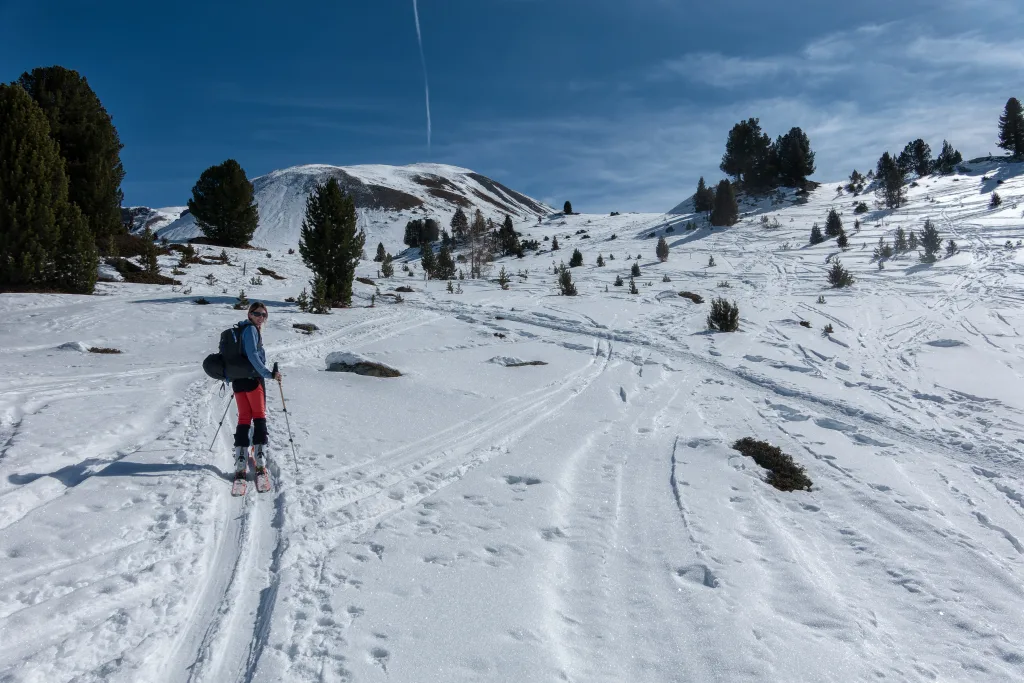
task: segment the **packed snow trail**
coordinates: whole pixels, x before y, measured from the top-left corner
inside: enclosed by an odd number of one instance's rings
[[[871,211],[852,229],[852,198],[822,187],[804,204],[765,202],[733,229],[686,231],[687,216],[560,216],[516,227],[533,239],[558,236],[566,256],[579,247],[586,265],[572,270],[580,297],[555,296],[552,252],[502,262],[514,275],[508,292],[488,280],[462,281],[463,295],[405,273],[378,286],[412,285],[401,305],[357,283],[355,307],[327,316],[305,316],[286,303],[309,279],[297,256],[238,251],[231,266],[190,266],[186,280],[195,294],[122,284],[100,285],[99,296],[0,295],[0,357],[10,369],[0,382],[0,681],[461,681],[480,680],[653,681],[1016,681],[1024,677],[1024,486],[1023,317],[1024,231],[1015,204],[1024,193],[1024,176],[981,167],[970,176],[923,179],[900,212]],[[240,317],[225,292],[243,288],[268,303],[267,356],[283,367],[300,473],[294,474],[278,397],[269,396],[275,489],[230,498],[230,429],[206,452],[227,399],[197,367],[222,330]],[[878,269],[870,253],[879,236],[918,228],[929,216],[963,251],[930,266],[903,256]],[[764,484],[764,471],[729,447],[744,435],[772,441],[808,469],[813,492],[781,493]],[[742,330],[732,335],[704,332],[707,307],[677,296],[680,289],[738,301]],[[402,370],[397,380],[324,372],[324,358],[336,350],[362,354]],[[808,230],[834,205],[844,212],[852,249],[806,245]],[[849,291],[825,289],[825,258],[837,254],[858,279]],[[251,288],[239,264],[268,263],[286,279]],[[1003,178],[1004,209],[989,210],[982,172]],[[610,286],[641,254],[638,296]],[[672,245],[668,262],[656,262],[652,232]],[[308,337],[290,326],[310,321],[322,328]],[[116,346],[123,354],[87,354],[89,346]],[[761,212],[779,219],[779,228],[762,227]]]

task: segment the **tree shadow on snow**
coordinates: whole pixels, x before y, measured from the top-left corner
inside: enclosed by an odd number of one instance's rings
[[[233,474],[224,472],[214,465],[208,464],[178,463],[141,463],[119,460],[113,462],[93,458],[47,473],[10,474],[8,478],[9,483],[19,486],[29,484],[43,477],[51,477],[59,481],[67,488],[73,488],[92,477],[125,477],[129,476],[142,477],[156,477],[174,473],[207,471],[219,478],[230,482],[233,478]],[[108,462],[106,467],[93,471],[94,467]]]
[[[137,304],[181,304],[186,303],[195,305],[195,299],[204,298],[208,301],[210,305],[229,305],[233,306],[238,301],[237,297],[231,296],[210,296],[193,295],[189,296],[183,296],[152,299],[140,299],[130,302]],[[292,307],[295,305],[287,302],[270,300],[251,296],[249,298],[250,302],[258,301],[264,304],[268,309]],[[246,311],[240,310],[239,314],[244,316]]]

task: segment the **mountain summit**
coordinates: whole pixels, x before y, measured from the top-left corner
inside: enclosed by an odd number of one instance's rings
[[[500,220],[506,213],[517,219],[530,219],[552,213],[553,209],[492,179],[464,168],[438,164],[416,164],[404,166],[364,165],[343,167],[316,164],[287,168],[253,179],[260,218],[252,243],[265,248],[293,246],[298,243],[307,198],[317,184],[336,177],[344,191],[353,196],[359,214],[361,227],[382,238],[393,233],[398,226],[415,217],[433,217],[445,224],[460,206],[469,215],[478,207],[485,215]],[[171,240],[184,240],[200,236],[194,217],[186,212],[179,219],[159,230],[158,235]]]

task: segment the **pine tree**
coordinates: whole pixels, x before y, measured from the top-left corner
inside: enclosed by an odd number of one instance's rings
[[[597,258],[596,265],[599,267],[603,267],[605,266],[605,262],[603,257],[600,253]]]
[[[669,254],[669,246],[663,236],[659,238],[656,248],[656,255],[661,262],[667,261]]]
[[[629,292],[632,294],[639,294],[639,291],[636,285],[633,277],[631,277],[629,283]]]
[[[1007,102],[1003,113],[999,119],[999,147],[1009,152],[1016,157],[1024,156],[1024,109],[1018,99],[1011,97]]]
[[[1002,199],[998,192],[993,192],[990,198],[989,207],[991,209],[995,209],[1001,206],[1002,202]]]
[[[947,244],[946,250],[946,254],[947,258],[954,256],[960,250],[954,240],[950,239]]]
[[[429,244],[424,244],[421,248],[421,265],[428,278],[433,277],[436,269],[437,261],[433,251],[433,247]]]
[[[125,173],[120,159],[121,143],[110,116],[85,78],[75,71],[59,66],[37,68],[21,75],[18,82],[39,105],[48,120],[51,137],[58,143],[68,179],[68,201],[77,205],[96,244],[107,245],[108,237],[124,233],[120,207],[123,197],[121,186]]]
[[[816,222],[812,227],[810,237],[810,244],[813,245],[819,244],[825,241],[825,238],[820,228]]]
[[[886,151],[878,161],[876,177],[879,182],[878,194],[887,208],[899,208],[905,200],[905,190],[904,186],[906,181],[904,171],[900,166],[898,161]]]
[[[953,173],[958,165],[962,163],[962,157],[959,151],[955,150],[948,141],[944,140],[941,152],[935,161],[934,167],[940,174],[947,175]]]
[[[460,206],[456,211],[452,218],[450,225],[452,232],[452,237],[456,244],[461,244],[467,239],[468,225],[469,227],[468,218]]]
[[[575,267],[579,267],[583,265],[583,256],[579,249],[574,249],[573,253],[570,259],[569,266],[571,268]]]
[[[837,239],[837,246],[841,249],[845,251],[849,246],[849,241],[847,235],[845,231],[841,231]]]
[[[825,233],[828,238],[838,237],[843,231],[843,224],[841,218],[836,210],[832,208],[827,215]]]
[[[385,250],[383,243],[379,242],[376,252],[376,254],[373,260],[375,262],[383,262],[387,252]]]
[[[486,222],[481,211],[477,209],[468,230],[470,247],[470,277],[475,278],[481,277],[483,264],[491,260],[490,242]]]
[[[809,139],[800,127],[794,127],[785,135],[778,138],[776,144],[778,159],[779,180],[783,186],[802,188],[806,182],[806,178],[815,172],[815,155],[811,148]]]
[[[777,183],[778,173],[777,169],[778,155],[770,137],[762,132],[757,117],[736,124],[731,130],[727,138],[726,151],[719,166],[723,172],[734,177],[738,182],[742,182],[746,190],[754,192],[769,189]]]
[[[144,248],[145,269],[148,274],[159,274],[158,254],[156,246],[152,241],[147,241]]]
[[[381,273],[384,278],[389,278],[393,277],[394,273],[393,259],[390,254],[386,254],[381,264]]]
[[[204,171],[192,190],[192,198],[187,201],[189,209],[196,219],[196,223],[206,236],[216,244],[229,247],[245,247],[252,237],[258,224],[258,210],[254,198],[254,189],[241,166],[232,158],[219,165],[212,166]]]
[[[557,236],[556,236],[552,239],[552,243],[551,250],[553,251],[557,250],[560,248],[557,240]]]
[[[564,208],[563,211],[565,215],[572,215],[573,213],[572,205],[570,201],[566,201],[564,204]]]
[[[633,262],[631,269],[631,277],[640,277],[641,273],[639,265],[637,262]]]
[[[711,224],[714,226],[729,226],[733,225],[738,221],[739,215],[739,211],[734,191],[731,183],[727,180],[721,180],[715,192],[715,204],[711,216]]]
[[[450,279],[454,278],[456,270],[455,263],[450,248],[446,245],[442,245],[435,264],[436,279]]]
[[[828,281],[833,288],[841,288],[849,286],[853,284],[854,278],[838,259],[833,259],[831,268],[828,274]]]
[[[707,325],[709,330],[725,332],[733,332],[739,329],[739,313],[738,306],[734,303],[729,303],[725,298],[715,298],[712,302],[711,311],[707,317]]]
[[[515,254],[521,250],[520,243],[510,216],[506,215],[502,226],[498,233],[498,246],[502,254],[507,256]]]
[[[560,293],[566,296],[577,296],[577,290],[573,282],[570,270],[563,264],[558,268],[558,277]]]
[[[893,257],[893,247],[885,241],[884,236],[880,236],[879,239],[878,244],[873,252],[873,258],[880,261]]]
[[[911,231],[908,237],[908,251],[916,251],[919,243],[918,238],[915,232]]]
[[[942,242],[940,235],[930,219],[926,219],[920,240],[924,252],[919,259],[923,262],[930,263],[936,261],[936,255],[941,248]]]
[[[21,85],[0,85],[0,290],[28,288],[57,289],[74,293],[92,293],[95,284],[98,259],[95,244],[87,223],[77,206],[68,200],[68,182],[58,143],[52,138],[46,115]]]
[[[299,248],[304,264],[314,273],[313,298],[325,302],[330,307],[336,306],[347,307],[351,305],[353,279],[365,242],[365,234],[357,228],[357,218],[353,199],[342,190],[336,178],[331,178],[325,183],[318,184],[307,199],[305,217],[302,224]]]
[[[694,196],[694,211],[697,213],[709,213],[713,210],[715,197],[714,190],[706,186],[703,175],[699,180],[696,192]]]
[[[613,286],[623,286],[624,283],[621,277],[621,275],[617,275],[615,280],[613,284],[615,285]]]
[[[902,227],[898,227],[896,233],[893,247],[896,254],[902,254],[908,251],[910,248],[906,233]]]

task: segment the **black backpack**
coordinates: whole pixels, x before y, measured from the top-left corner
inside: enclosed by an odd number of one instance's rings
[[[202,365],[207,375],[219,381],[230,381],[253,378],[258,376],[248,359],[244,351],[242,336],[243,331],[248,323],[228,328],[220,334],[219,353],[208,355]]]

